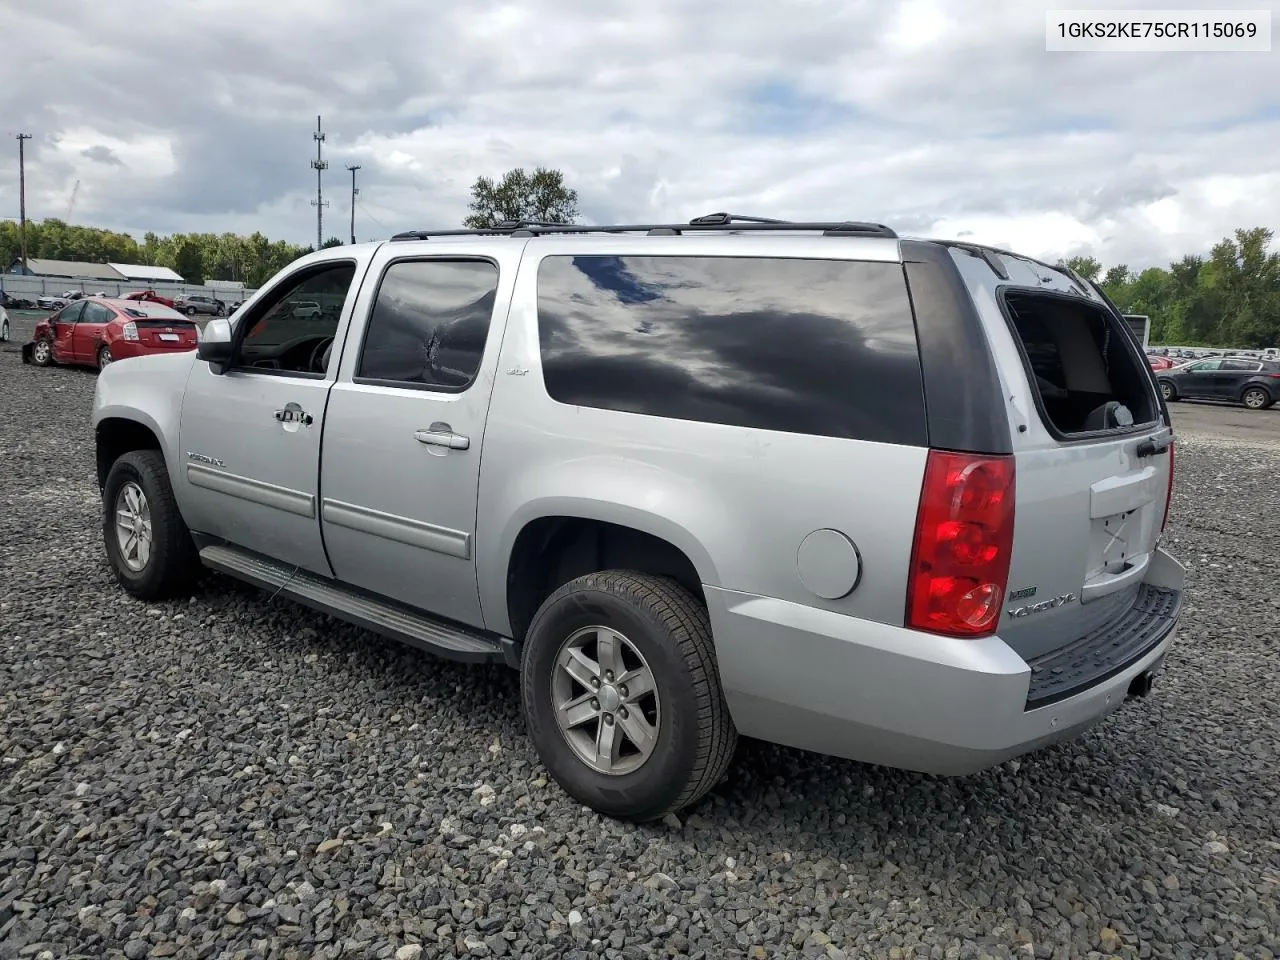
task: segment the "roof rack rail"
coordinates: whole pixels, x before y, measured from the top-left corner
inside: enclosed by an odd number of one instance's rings
[[[687,232],[778,232],[787,231],[818,232],[826,236],[897,238],[897,233],[883,224],[859,221],[791,221],[741,215],[720,212],[697,217],[687,223],[598,225],[555,223],[539,221],[504,221],[488,228],[408,231],[395,234],[390,240],[403,241],[462,236],[495,236],[528,237],[562,234],[615,233],[642,233],[653,236],[681,235]]]

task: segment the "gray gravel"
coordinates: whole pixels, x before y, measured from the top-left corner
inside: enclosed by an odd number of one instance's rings
[[[514,672],[446,664],[211,575],[191,601],[146,608],[113,587],[99,540],[88,415],[93,373],[22,368],[12,345],[0,354],[0,807],[0,956],[65,957],[707,957],[1271,957],[1280,951],[1280,651],[1274,636],[1280,608],[1280,451],[1188,440],[1180,447],[1174,541],[1191,566],[1192,595],[1175,657],[1149,701],[1128,707],[1087,737],[964,780],[929,779],[747,742],[728,780],[688,816],[640,829],[606,820],[569,801],[545,776],[523,735]]]

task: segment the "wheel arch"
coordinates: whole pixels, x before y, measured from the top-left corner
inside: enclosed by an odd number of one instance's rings
[[[1242,385],[1238,393],[1237,398],[1238,402],[1243,402],[1244,397],[1250,390],[1257,389],[1264,393],[1268,398],[1271,403],[1275,403],[1280,397],[1280,387],[1273,389],[1266,384],[1255,381],[1249,381]]]
[[[580,504],[548,504],[546,509],[520,519],[510,539],[511,547],[507,550],[502,608],[486,615],[489,627],[520,642],[538,607],[556,589],[579,576],[608,569],[625,569],[673,578],[704,602],[703,583],[718,583],[709,555],[689,532],[663,517],[624,508],[600,509],[609,505],[597,504],[595,510]]]
[[[99,492],[105,487],[107,476],[112,466],[119,457],[132,451],[147,449],[158,451],[167,461],[157,425],[147,422],[140,417],[136,419],[120,416],[106,416],[97,423],[95,430],[95,455],[97,480]]]

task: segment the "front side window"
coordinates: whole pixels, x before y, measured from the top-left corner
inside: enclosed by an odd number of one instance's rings
[[[54,323],[74,323],[78,322],[86,304],[85,301],[76,301],[61,310],[54,318]]]
[[[474,381],[481,364],[493,314],[498,282],[498,268],[493,262],[478,260],[405,260],[389,264],[378,287],[356,373],[357,381],[452,391],[463,391]]]
[[[349,260],[310,268],[287,280],[237,326],[245,332],[238,349],[237,367],[270,372],[321,374],[325,373],[325,351],[331,345],[355,275],[355,264]]]
[[[899,263],[787,258],[595,255],[546,257],[538,273],[538,323],[544,382],[549,395],[558,402],[666,418],[833,437],[919,445],[928,444],[921,367],[903,270]]]
[[[1204,360],[1194,364],[1189,368],[1195,372],[1205,372],[1217,370],[1221,367],[1222,360],[1212,359],[1210,360]]]

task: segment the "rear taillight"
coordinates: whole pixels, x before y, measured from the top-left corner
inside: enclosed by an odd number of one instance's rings
[[[1007,585],[1013,539],[1015,463],[1011,456],[983,456],[932,450],[928,454],[913,543],[907,601],[907,626],[914,629],[957,637],[980,637],[995,630]]]
[[[125,324],[122,331],[122,339],[129,341],[138,341],[139,339],[136,323],[131,321]]]
[[[1163,533],[1167,525],[1172,499],[1174,480],[1174,467],[1175,465],[1174,446],[1172,439],[1168,450],[1169,461],[1168,466],[1167,491],[1166,500],[1162,521],[1161,532]]]

